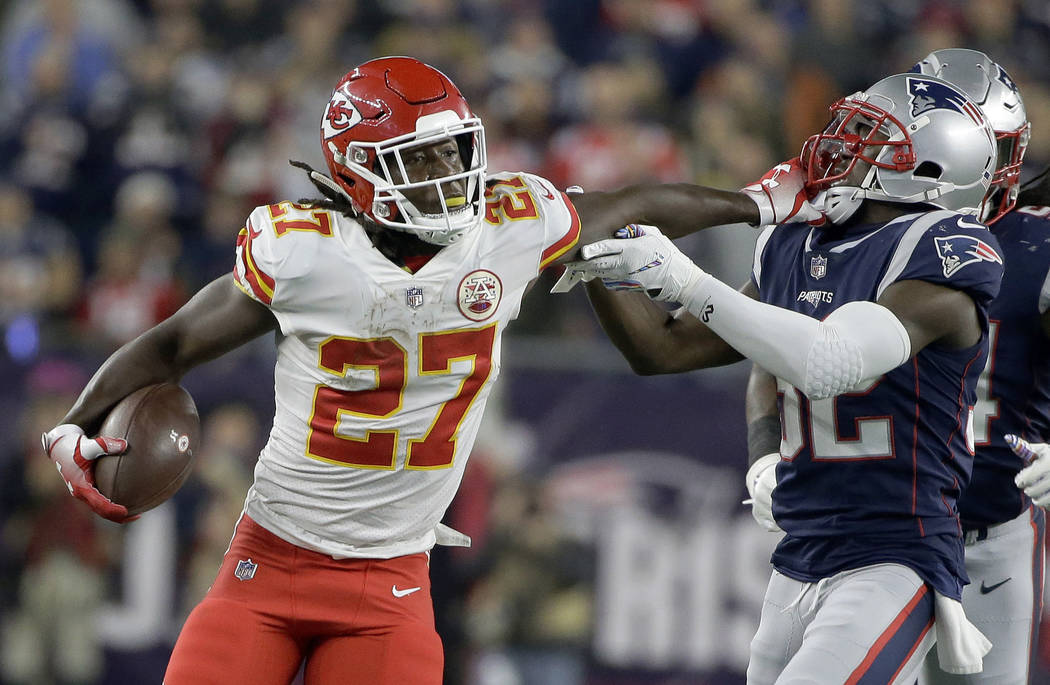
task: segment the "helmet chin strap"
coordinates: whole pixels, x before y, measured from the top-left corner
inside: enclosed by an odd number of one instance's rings
[[[934,200],[955,190],[966,189],[980,184],[979,180],[964,186],[948,182],[942,182],[936,187],[906,196],[890,196],[877,187],[877,167],[871,166],[860,186],[835,186],[819,193],[812,202],[816,206],[821,208],[828,220],[833,224],[841,224],[854,215],[865,199],[871,199],[903,204],[924,203],[936,204]],[[957,209],[960,213],[978,215],[981,211],[981,207]]]

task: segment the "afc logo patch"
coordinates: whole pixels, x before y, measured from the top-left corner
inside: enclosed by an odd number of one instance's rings
[[[247,581],[253,578],[258,567],[258,564],[253,562],[250,557],[246,560],[239,560],[235,569],[234,574],[237,579],[241,581]]]
[[[810,275],[813,279],[818,280],[822,279],[827,273],[827,267],[828,259],[825,257],[820,255],[816,255],[811,258],[810,267]]]
[[[502,284],[498,276],[491,271],[480,269],[471,272],[464,277],[458,288],[458,303],[459,309],[464,316],[473,321],[482,321],[493,315],[500,302],[502,295]]]

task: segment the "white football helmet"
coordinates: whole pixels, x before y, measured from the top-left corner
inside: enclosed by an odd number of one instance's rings
[[[832,223],[841,223],[853,215],[865,198],[895,203],[922,203],[978,216],[996,166],[995,134],[980,108],[956,87],[936,77],[910,73],[890,76],[831,105],[832,120],[822,133],[810,137],[803,146],[801,162],[807,173],[807,189],[818,196],[814,200]]]
[[[1006,71],[982,52],[960,48],[951,48],[933,51],[912,68],[912,72],[935,76],[955,85],[982,108],[995,133],[998,145],[998,165],[992,180],[982,213],[982,219],[991,224],[1015,206],[1020,187],[1020,169],[1029,140],[1030,128],[1022,98],[1016,85]]]

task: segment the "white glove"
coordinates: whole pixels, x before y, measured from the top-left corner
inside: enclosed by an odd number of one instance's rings
[[[742,188],[741,192],[749,196],[759,208],[760,218],[758,226],[763,226],[797,222],[810,222],[817,226],[824,222],[824,215],[819,209],[809,202],[805,186],[806,175],[797,157],[775,166],[754,183]]]
[[[1004,436],[1006,442],[1016,454],[1024,459],[1029,464],[1016,475],[1015,480],[1017,487],[1023,490],[1033,501],[1037,505],[1044,508],[1050,508],[1050,445],[1043,443],[1028,443],[1025,439],[1009,434]]]
[[[47,455],[53,462],[64,481],[71,495],[87,503],[99,515],[114,522],[123,523],[137,519],[138,515],[129,517],[127,508],[111,501],[96,489],[94,477],[94,460],[102,456],[122,453],[127,447],[126,441],[120,438],[104,437],[88,438],[79,426],[72,424],[63,424],[42,435],[42,445]]]
[[[593,277],[601,278],[606,287],[613,290],[643,290],[654,300],[677,302],[683,290],[701,279],[711,277],[676,248],[671,241],[660,233],[656,227],[630,225],[626,233],[640,236],[636,237],[607,239],[583,246],[580,252],[585,261],[572,263],[571,268],[581,273],[584,280]]]
[[[745,477],[747,489],[751,499],[753,517],[762,528],[770,532],[783,532],[772,516],[772,494],[777,484],[776,479],[776,466],[780,461],[780,453],[773,453],[764,456],[754,462],[749,469]]]

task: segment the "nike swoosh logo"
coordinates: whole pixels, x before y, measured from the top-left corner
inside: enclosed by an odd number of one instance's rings
[[[980,594],[987,594],[993,591],[1012,579],[1012,577],[1008,577],[1008,578],[1000,582],[990,586],[986,586],[983,581],[980,588]]]
[[[413,588],[399,589],[395,584],[392,588],[392,593],[395,597],[399,598],[404,597],[420,590],[422,588],[418,586]]]

